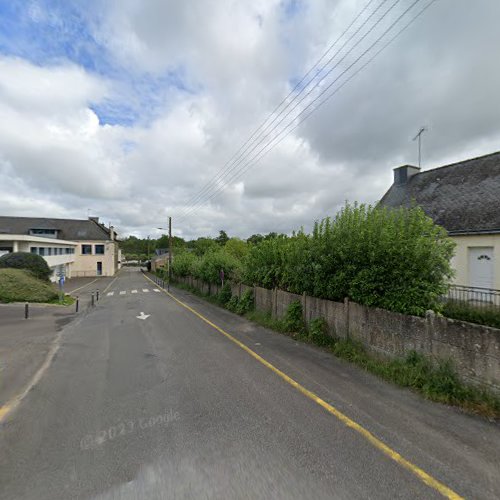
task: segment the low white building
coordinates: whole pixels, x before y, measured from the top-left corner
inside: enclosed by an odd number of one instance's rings
[[[90,276],[113,276],[121,266],[121,253],[116,240],[116,234],[112,226],[108,228],[99,222],[97,216],[84,220],[13,217],[0,216],[0,255],[11,252],[28,252],[38,254],[44,258],[53,272],[51,280],[56,281],[61,276],[69,277]]]

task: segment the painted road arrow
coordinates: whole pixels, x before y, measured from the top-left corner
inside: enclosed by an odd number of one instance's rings
[[[141,312],[139,316],[135,316],[139,319],[143,320],[147,319],[150,315],[147,315],[143,313],[145,312]]]

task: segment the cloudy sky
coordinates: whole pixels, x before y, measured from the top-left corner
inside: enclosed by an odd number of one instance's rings
[[[500,150],[500,29],[500,2],[496,0],[437,0],[405,27],[431,0],[37,0],[0,0],[0,211],[2,215],[86,218],[89,213],[115,225],[123,235],[157,236],[168,215],[173,216],[175,233],[186,238],[217,234],[219,228],[240,237],[272,231],[286,232],[336,211],[346,200],[368,202],[377,201],[392,183],[392,167],[417,161],[417,145],[411,139],[423,124],[428,128],[423,137],[423,169]],[[338,38],[337,42],[302,84],[300,79]],[[401,29],[406,28],[382,52],[378,53]],[[288,99],[270,115],[288,94]]]

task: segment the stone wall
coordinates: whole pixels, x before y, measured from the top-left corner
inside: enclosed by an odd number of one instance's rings
[[[434,362],[441,360],[451,360],[460,376],[465,380],[477,385],[486,386],[500,394],[500,329],[492,328],[437,316],[431,312],[424,318],[406,315],[376,308],[372,308],[345,300],[343,303],[281,291],[237,284],[232,286],[232,294],[240,297],[246,290],[253,290],[255,309],[270,314],[275,318],[283,318],[290,303],[298,300],[302,303],[305,322],[308,324],[316,318],[324,318],[328,326],[328,334],[340,338],[349,338],[359,341],[370,351],[390,358],[403,357],[411,351],[416,351]],[[182,278],[182,282],[195,287],[204,293],[209,294],[209,285],[192,278]],[[210,285],[210,294],[214,295],[219,291],[220,285]]]

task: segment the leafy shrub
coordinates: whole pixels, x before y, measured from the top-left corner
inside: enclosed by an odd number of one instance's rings
[[[408,314],[423,315],[427,309],[440,310],[439,298],[446,292],[449,280],[452,275],[450,260],[453,254],[454,244],[444,229],[436,225],[419,207],[394,209],[379,206],[347,205],[332,219],[328,217],[315,224],[312,234],[305,234],[302,230],[290,237],[278,236],[250,246],[244,262],[243,279],[246,284],[254,284],[268,288],[278,288],[291,292],[340,301],[347,297],[361,304],[379,307]]]
[[[242,315],[248,312],[253,309],[254,304],[253,295],[253,291],[251,290],[246,290],[243,294],[239,300],[236,312]]]
[[[231,300],[232,296],[232,292],[230,284],[226,283],[219,292],[217,298],[219,303],[223,305],[225,305]]]
[[[230,300],[228,301],[226,305],[227,309],[231,311],[236,313],[238,308],[239,302],[239,298],[235,295],[236,296],[232,296]]]
[[[195,255],[189,252],[183,252],[173,257],[172,266],[172,271],[175,276],[182,277],[193,275],[194,268],[194,264],[197,259]]]
[[[324,346],[334,345],[334,340],[328,333],[327,324],[324,318],[319,317],[312,320],[309,326],[309,340],[310,340],[317,345]]]
[[[288,306],[284,321],[285,328],[290,332],[295,332],[300,333],[304,331],[304,325],[303,316],[302,305],[300,301],[294,301]]]
[[[465,302],[446,302],[443,307],[442,314],[446,317],[497,328],[500,328],[500,308],[479,308]]]
[[[7,253],[0,258],[0,268],[24,269],[30,272],[38,279],[48,281],[52,273],[52,272],[44,258],[36,254],[24,252]]]

